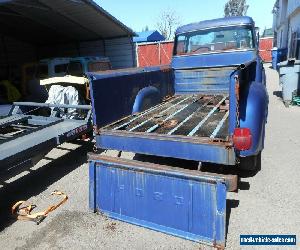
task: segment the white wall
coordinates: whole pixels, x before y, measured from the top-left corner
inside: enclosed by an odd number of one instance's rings
[[[293,15],[290,16],[289,23],[289,39],[288,44],[290,47],[291,43],[291,39],[292,33],[297,32],[298,40],[300,37],[300,7],[298,10],[293,12]],[[299,53],[298,58],[300,58],[300,50]],[[290,51],[287,52],[290,54]]]
[[[300,0],[288,0],[287,13],[288,16],[292,15],[293,12],[300,8]]]
[[[278,29],[277,34],[277,47],[280,48],[287,48],[288,44],[288,31],[287,26],[282,26]]]
[[[80,54],[80,55],[85,56],[104,56],[105,54],[104,45],[104,41],[102,40],[98,40],[96,41],[80,42],[79,48]]]
[[[105,55],[110,58],[112,65],[113,69],[124,68],[134,67],[136,66],[135,53],[135,48],[131,37],[127,37],[129,38],[120,38],[108,40],[105,40]]]
[[[277,47],[280,48],[286,48],[290,46],[291,42],[291,34],[297,30],[300,37],[300,0],[279,0],[277,1],[277,5],[279,8],[277,14],[274,14],[273,24],[273,28],[274,30],[277,34]]]
[[[39,53],[39,58],[44,59],[42,58],[61,57],[66,57],[87,56],[104,56],[104,44],[103,40],[99,40],[97,41],[82,42],[74,43],[70,43],[54,45],[40,46],[38,51]]]
[[[3,36],[0,35],[0,80],[8,77],[7,74],[17,76],[19,79],[21,72],[21,65],[25,63],[37,61],[40,59],[58,57],[94,56],[106,56],[110,58],[112,66],[115,69],[132,67],[136,67],[135,50],[131,37],[106,40],[102,40],[74,43],[69,43],[63,44],[38,46],[23,42],[9,37]]]
[[[135,66],[135,56],[133,44],[131,38],[119,38],[115,39],[105,40],[90,41],[86,42],[63,44],[50,46],[43,46],[39,48],[39,58],[60,57],[64,57],[87,56],[107,56],[110,60],[114,69],[133,67]]]
[[[298,31],[300,36],[300,8],[299,10],[296,14],[295,12],[295,15],[291,16],[289,21],[291,22],[289,24],[290,32],[293,32]]]
[[[286,48],[288,44],[288,21],[287,14],[288,4],[288,0],[278,0],[278,9],[279,7],[277,14],[273,17],[276,17],[272,20],[275,22],[274,25],[274,31],[276,32],[277,36],[277,47],[280,48]]]
[[[56,57],[65,57],[78,56],[78,52],[77,45],[74,43],[65,43],[67,44],[62,44],[50,45],[52,44],[40,46],[38,48],[38,53],[39,59],[51,58]]]

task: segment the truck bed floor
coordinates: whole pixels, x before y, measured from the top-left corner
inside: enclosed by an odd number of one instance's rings
[[[150,133],[187,136],[216,138],[225,140],[228,135],[229,100],[227,95],[216,95],[192,94],[190,95],[183,95],[175,96],[165,102],[143,112],[125,118],[104,128],[106,130],[115,131],[117,130],[142,133]]]

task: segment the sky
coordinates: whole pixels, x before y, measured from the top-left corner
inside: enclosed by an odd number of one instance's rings
[[[95,0],[100,6],[126,25],[133,30],[137,32],[142,31],[147,25],[150,30],[157,29],[156,25],[158,17],[162,11],[170,9],[175,11],[180,18],[180,24],[186,24],[203,20],[224,17],[224,6],[227,0],[146,0]],[[265,28],[272,28],[272,15],[271,13],[275,0],[246,0],[249,7],[247,14],[253,18],[257,26],[260,27],[260,33],[262,33]]]

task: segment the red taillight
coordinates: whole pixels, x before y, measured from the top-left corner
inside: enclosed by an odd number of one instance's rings
[[[234,147],[238,150],[242,151],[251,149],[252,143],[252,137],[251,132],[249,128],[237,128],[234,130],[233,139]]]

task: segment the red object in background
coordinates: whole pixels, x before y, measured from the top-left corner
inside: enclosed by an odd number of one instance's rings
[[[138,65],[139,67],[152,66],[159,65],[159,52],[158,47],[159,47],[158,43],[153,43],[155,44],[148,44],[138,45],[138,61],[139,59]]]
[[[171,62],[172,57],[173,53],[173,49],[174,43],[172,42],[165,42],[167,43],[162,43],[161,46],[161,64],[170,64]]]
[[[137,44],[138,62],[138,66],[140,67],[161,65],[170,64],[171,62],[173,50],[173,43],[172,41],[170,42],[161,42],[151,43],[141,44]]]
[[[273,37],[268,37],[264,38],[260,38],[259,49],[259,53],[263,61],[267,62],[271,62],[272,60],[272,55],[271,51],[273,47]]]

